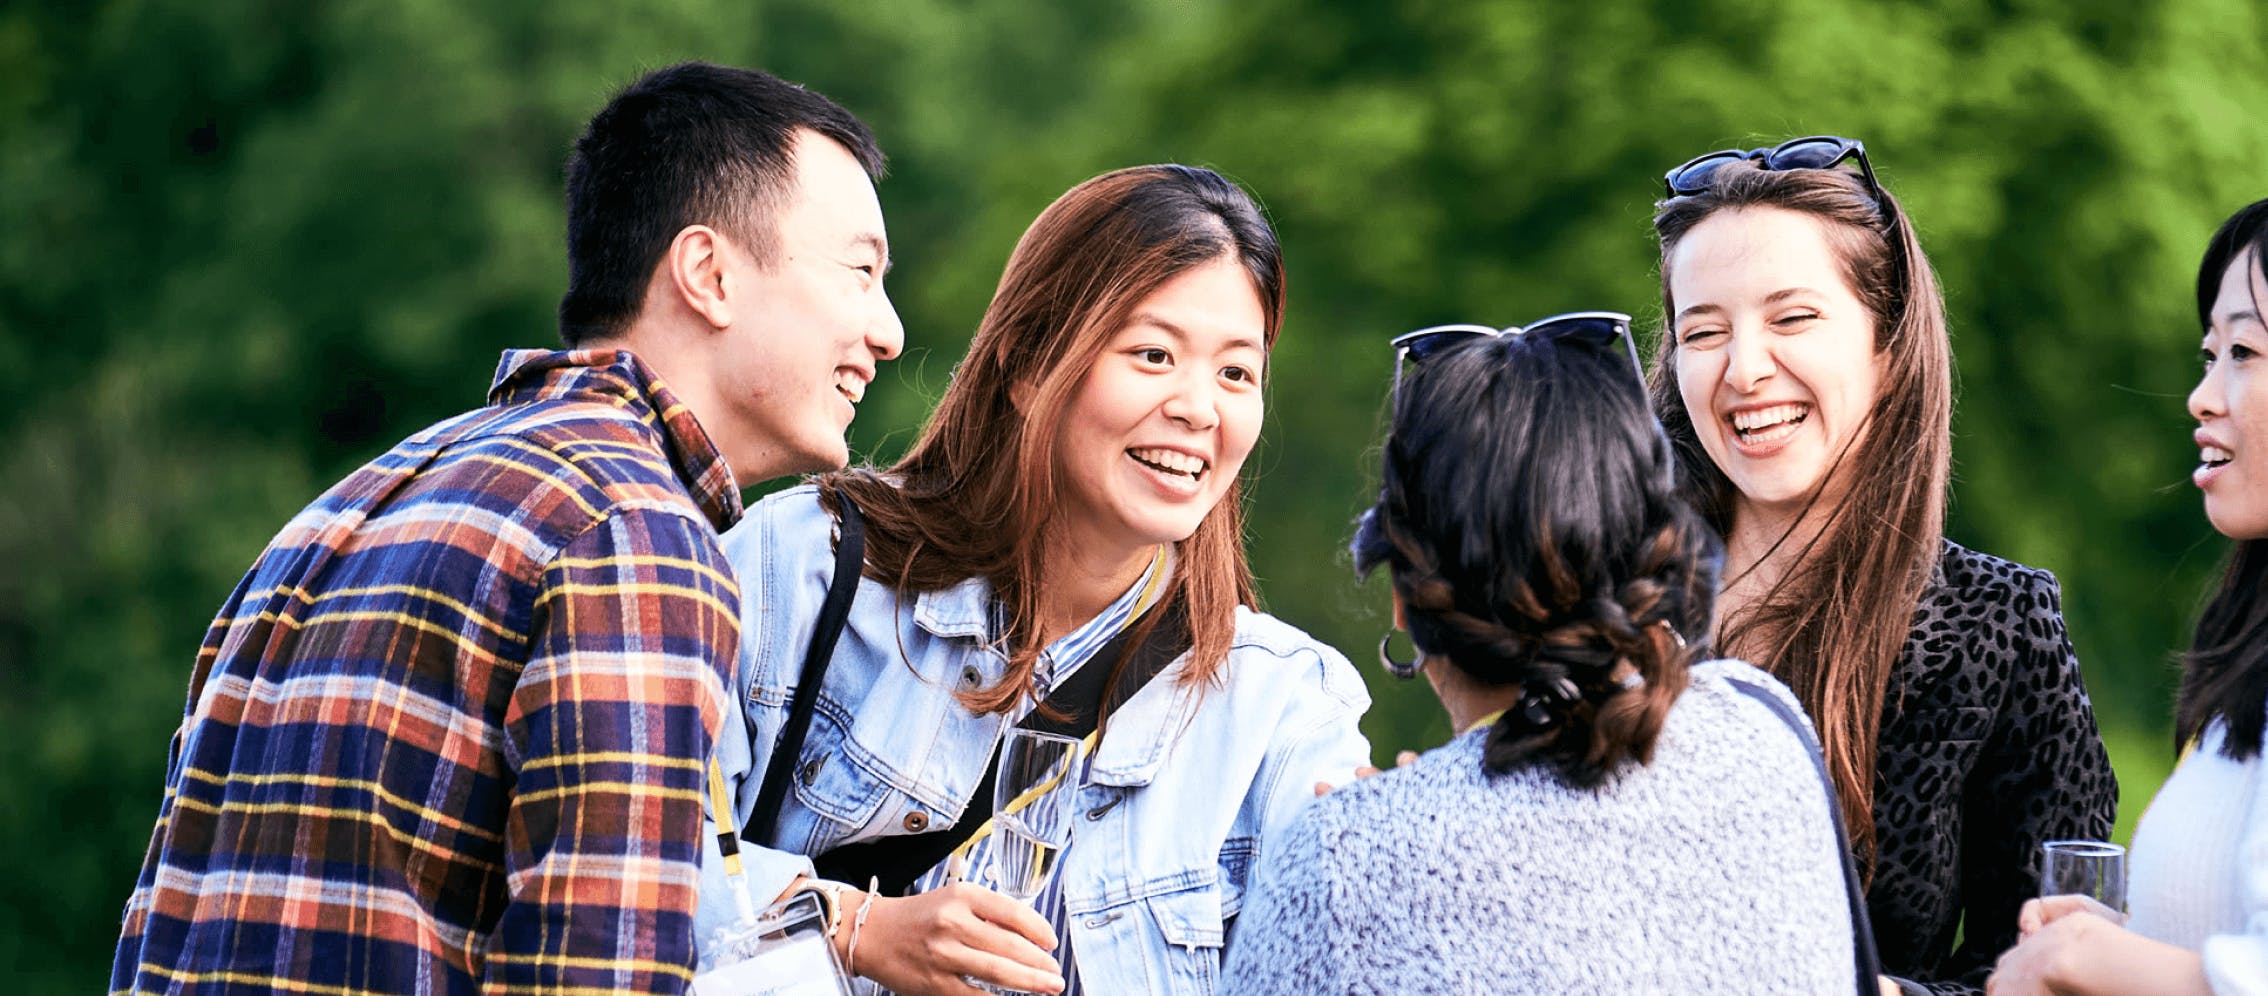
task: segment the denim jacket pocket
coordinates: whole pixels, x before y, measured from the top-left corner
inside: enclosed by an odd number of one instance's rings
[[[1257,843],[1252,837],[1231,837],[1223,843],[1219,859],[1221,899],[1220,908],[1224,920],[1235,917],[1240,910],[1247,893],[1251,871],[1255,860]]]
[[[816,711],[792,776],[790,797],[781,814],[779,840],[785,848],[807,854],[819,854],[859,835],[898,794],[886,780],[860,762],[843,725],[825,708]]]
[[[1207,886],[1148,897],[1144,902],[1165,942],[1165,977],[1169,984],[1168,992],[1182,996],[1209,996],[1218,990],[1225,937],[1221,894],[1215,886]]]

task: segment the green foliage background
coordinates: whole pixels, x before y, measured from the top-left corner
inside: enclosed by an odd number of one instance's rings
[[[2254,0],[1926,0],[1624,3],[1041,0],[686,0],[641,11],[610,3],[19,1],[0,8],[0,509],[0,972],[19,993],[97,990],[160,795],[163,760],[202,627],[251,558],[295,508],[401,435],[479,401],[499,349],[553,342],[553,309],[564,282],[558,167],[579,124],[637,71],[689,57],[766,67],[830,93],[876,126],[896,164],[882,191],[899,263],[893,291],[908,328],[909,355],[884,374],[853,433],[857,451],[878,460],[898,452],[950,374],[1017,234],[1055,194],[1105,168],[1166,159],[1213,165],[1249,184],[1278,220],[1292,270],[1292,308],[1272,375],[1270,424],[1255,469],[1253,557],[1271,608],[1364,661],[1384,621],[1382,593],[1353,585],[1340,547],[1372,481],[1391,333],[1446,320],[1508,323],[1567,309],[1606,307],[1659,316],[1647,214],[1662,169],[1701,151],[1823,131],[1863,137],[1911,211],[1949,291],[1960,371],[1954,538],[2053,571],[2124,780],[2127,826],[2166,770],[2171,663],[2222,549],[2197,510],[2182,400],[2196,373],[2190,287],[2203,239],[2225,214],[2268,191],[2268,128],[2258,117],[2268,66],[2268,16]],[[1427,693],[1383,685],[1367,727],[1382,755],[1447,733]]]

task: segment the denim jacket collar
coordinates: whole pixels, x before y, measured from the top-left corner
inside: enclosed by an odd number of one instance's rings
[[[982,642],[989,638],[992,594],[988,579],[974,576],[952,586],[918,594],[913,619],[923,629],[935,636],[969,638]]]
[[[1183,682],[1190,658],[1185,654],[1161,671],[1113,713],[1108,722],[1108,734],[1097,746],[1089,772],[1089,781],[1093,784],[1132,788],[1149,785],[1157,776],[1177,738],[1173,735],[1193,718],[1199,691]]]
[[[1173,733],[1188,722],[1197,704],[1196,690],[1183,687],[1182,676],[1189,664],[1186,654],[1169,665],[1111,715],[1108,725],[1110,732],[1097,747],[1088,778],[1095,784],[1129,788],[1148,785],[1157,777],[1174,739]],[[917,595],[913,618],[916,625],[935,636],[983,641],[989,638],[992,591],[988,580],[977,576],[954,585]]]

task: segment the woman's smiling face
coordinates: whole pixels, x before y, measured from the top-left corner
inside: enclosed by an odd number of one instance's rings
[[[2205,372],[2188,399],[2188,409],[2199,425],[2193,437],[2199,448],[2200,462],[2192,477],[2204,494],[2205,512],[2216,530],[2237,540],[2268,539],[2268,328],[2261,309],[2268,301],[2268,280],[2264,280],[2258,256],[2248,251],[2237,255],[2223,275],[2202,345]]]
[[[1225,256],[1176,275],[1135,307],[1129,323],[1115,335],[1076,388],[1058,422],[1055,449],[1063,502],[1058,521],[1086,548],[1130,550],[1186,540],[1221,500],[1256,442],[1264,413],[1260,379],[1266,363],[1266,318],[1250,275],[1234,256]]]
[[[1849,285],[1841,259],[1829,236],[1828,221],[1781,208],[1753,207],[1720,211],[1695,226],[1677,243],[1666,263],[1672,309],[1673,367],[1680,395],[1703,448],[1740,493],[1739,506],[1792,515],[1818,492],[1825,508],[1843,497],[1830,473],[1855,450],[1879,394],[1884,364],[1877,346],[1876,319]]]

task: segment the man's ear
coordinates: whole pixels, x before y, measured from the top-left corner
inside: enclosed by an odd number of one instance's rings
[[[691,311],[699,315],[713,328],[724,329],[733,322],[733,314],[726,262],[729,250],[723,236],[706,225],[692,225],[681,230],[671,242],[662,261],[670,287]]]

